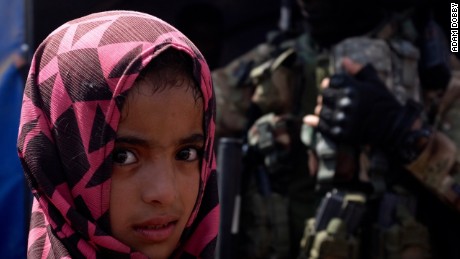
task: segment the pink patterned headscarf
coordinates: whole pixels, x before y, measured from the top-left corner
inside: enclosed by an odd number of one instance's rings
[[[162,20],[147,14],[129,11],[112,11],[92,14],[69,22],[56,29],[38,48],[34,56],[25,89],[18,142],[18,151],[28,181],[34,195],[28,249],[28,258],[145,258],[145,256],[115,239],[110,233],[109,206],[112,164],[111,155],[118,126],[124,93],[131,88],[140,71],[163,50],[171,47],[187,53],[193,59],[195,76],[200,85],[204,102],[204,130],[206,135],[205,152],[202,163],[200,189],[197,203],[175,252],[175,257],[198,258],[213,258],[218,228],[219,209],[214,155],[213,149],[215,122],[215,103],[209,68],[197,48],[179,31]]]

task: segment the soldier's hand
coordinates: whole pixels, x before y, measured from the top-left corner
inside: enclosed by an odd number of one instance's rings
[[[344,57],[343,65],[348,74],[337,74],[322,82],[322,93],[319,99],[314,115],[307,115],[304,119],[305,123],[318,129],[324,135],[338,142],[354,144],[368,144],[382,146],[391,149],[400,144],[405,134],[419,114],[415,111],[400,104],[379,78],[374,68],[370,65],[362,65]]]
[[[319,123],[320,118],[319,116],[321,111],[322,105],[322,95],[317,96],[317,104],[315,108],[314,114],[310,114],[305,116],[303,120],[305,124],[306,124],[313,127],[317,127]],[[349,74],[353,76],[357,74],[363,67],[363,65],[355,62],[354,61],[350,59],[345,57],[342,62],[342,64],[345,70]],[[320,85],[321,89],[322,90],[326,89],[329,85],[330,79],[328,78],[324,78],[326,79],[323,79]]]

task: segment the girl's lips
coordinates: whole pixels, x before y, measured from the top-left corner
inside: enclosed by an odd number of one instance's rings
[[[160,224],[156,223],[148,223],[148,222],[141,224],[133,226],[133,228],[136,234],[141,237],[141,238],[150,242],[160,242],[164,241],[170,237],[173,233],[177,223],[177,221],[171,221],[164,223]]]

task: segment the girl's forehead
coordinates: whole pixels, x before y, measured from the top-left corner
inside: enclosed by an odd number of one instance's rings
[[[198,109],[202,114],[204,110],[203,98],[201,94],[197,96],[197,87],[192,80],[182,75],[178,75],[174,80],[164,80],[160,82],[152,78],[147,77],[138,81],[129,92],[122,106],[121,113],[120,122],[126,119],[127,116],[140,116],[135,113],[153,112],[166,114],[165,111],[173,110],[179,112],[182,110],[185,112],[191,109]],[[161,106],[157,104],[161,102]]]
[[[153,94],[145,95],[134,92],[131,97],[127,101],[126,106],[123,111],[123,118],[120,122],[117,133],[117,139],[122,139],[126,138],[131,139],[138,139],[149,144],[143,146],[156,147],[174,147],[179,143],[193,135],[199,134],[204,136],[203,121],[203,105],[196,103],[191,92],[183,88],[169,88]],[[148,84],[140,84],[138,88],[148,87]]]

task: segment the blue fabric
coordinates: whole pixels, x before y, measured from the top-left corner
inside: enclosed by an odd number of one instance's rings
[[[23,80],[19,72],[13,64],[10,64],[4,73],[0,75],[0,176],[0,254],[2,258],[25,258],[26,244],[26,227],[28,222],[26,219],[26,189],[23,172],[17,155],[16,142],[18,132],[20,111],[22,99]]]
[[[1,34],[0,41],[0,65],[4,65],[5,61],[12,53],[16,52],[20,52],[21,45],[25,42],[25,21],[24,16],[25,14],[24,1],[0,0],[0,30]]]
[[[24,81],[21,74],[16,67],[10,58],[12,54],[21,52],[21,46],[24,42],[24,35],[25,31],[24,26],[24,1],[18,1],[0,0],[0,31],[2,34],[0,42],[0,257],[9,259],[26,258],[27,242],[27,232],[28,220],[26,219],[28,203],[26,199],[30,195],[25,185],[23,172],[17,155],[16,144],[18,131]]]

